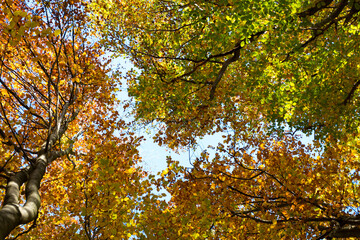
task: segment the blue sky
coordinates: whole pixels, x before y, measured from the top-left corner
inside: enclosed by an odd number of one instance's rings
[[[167,156],[169,156],[174,160],[179,161],[181,165],[187,167],[191,167],[191,161],[195,160],[200,154],[200,153],[210,145],[217,147],[219,142],[222,142],[222,137],[220,133],[215,135],[210,136],[206,136],[202,139],[198,141],[198,145],[196,149],[187,149],[181,150],[177,153],[164,146],[160,146],[153,142],[152,135],[157,130],[151,129],[150,125],[147,129],[145,125],[145,128],[136,129],[136,133],[138,136],[142,136],[146,139],[142,143],[139,149],[140,155],[142,157],[144,170],[148,171],[153,174],[160,172],[167,167],[166,160]],[[121,69],[122,73],[124,74],[134,66],[131,63],[123,57],[119,57],[113,61],[113,65],[114,69]],[[122,88],[122,92],[117,96],[123,100],[129,100],[126,89],[126,84],[124,81]],[[307,144],[313,142],[313,136],[306,137],[305,134],[302,138],[303,143]],[[123,116],[126,120],[131,121],[132,119],[125,112]]]
[[[156,173],[165,169],[166,167],[166,157],[170,155],[173,160],[179,161],[181,165],[187,167],[191,167],[191,161],[195,160],[195,158],[199,156],[202,151],[208,147],[208,145],[217,146],[218,142],[222,141],[221,135],[207,136],[200,140],[198,145],[196,149],[189,149],[181,150],[177,153],[163,146],[159,146],[152,141],[151,135],[144,133],[144,137],[148,139],[142,143],[139,149],[141,157],[143,158],[143,163],[144,169],[153,173]]]
[[[142,143],[139,149],[140,155],[142,157],[144,170],[148,171],[154,174],[163,170],[167,167],[166,160],[167,156],[171,156],[172,159],[179,161],[181,165],[187,167],[191,167],[191,162],[205,149],[210,145],[217,146],[218,142],[222,141],[221,133],[213,136],[206,136],[202,139],[198,141],[198,145],[196,149],[190,149],[181,150],[177,153],[164,146],[160,146],[153,142],[152,136],[155,132],[155,129],[151,130],[151,129],[142,128],[135,131],[138,136],[144,136],[145,140]],[[112,66],[114,69],[119,69],[124,74],[134,66],[124,57],[119,57],[113,61]],[[124,81],[122,88],[122,92],[118,93],[118,97],[122,100],[130,99],[127,95],[126,88],[126,84]],[[123,116],[126,120],[130,121],[132,120],[125,112]]]

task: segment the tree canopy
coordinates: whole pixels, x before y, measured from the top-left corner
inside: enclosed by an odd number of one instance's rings
[[[150,192],[148,182],[143,179],[146,174],[137,164],[139,160],[137,148],[140,139],[133,134],[119,116],[120,102],[116,97],[116,92],[121,83],[118,77],[110,72],[109,63],[89,27],[89,9],[86,2],[78,1],[15,1],[1,1],[0,28],[0,131],[1,143],[0,176],[2,207],[0,211],[0,239],[4,239],[8,234],[26,239],[108,239],[112,238],[125,239],[135,232],[136,209],[141,206],[141,195]]]
[[[202,0],[133,0],[93,1],[71,0],[29,1],[7,0],[1,3],[0,20],[0,152],[0,182],[4,190],[0,192],[4,202],[0,212],[0,239],[10,235],[19,239],[130,239],[323,239],[360,237],[359,190],[359,119],[358,107],[360,76],[359,20],[360,0],[283,0],[279,1],[229,0],[208,1]],[[155,177],[143,170],[137,148],[143,138],[135,135],[130,127],[134,125],[153,124],[155,133],[154,140],[159,144],[178,150],[196,146],[199,139],[207,135],[221,134],[218,145],[208,147],[192,163],[192,168],[186,168],[170,158],[166,159],[169,167]],[[105,53],[128,56],[137,70],[126,75],[128,93],[135,101],[125,105],[116,97],[121,84],[120,73],[110,67],[111,59],[105,57]],[[119,116],[122,108],[131,109],[135,120],[129,124]],[[168,192],[170,200],[155,190]],[[314,137],[314,141],[304,141],[305,135]]]
[[[168,218],[177,218],[165,226],[157,224],[149,229],[164,228],[168,239],[184,238],[245,239],[306,239],[332,237],[360,237],[358,213],[359,161],[358,157],[359,117],[358,112],[359,60],[359,1],[332,0],[308,1],[254,1],[250,0],[228,1],[140,1],[128,1],[97,2],[98,24],[102,27],[103,43],[109,50],[119,54],[127,54],[139,70],[138,75],[128,79],[129,93],[137,100],[134,105],[134,113],[139,121],[156,123],[159,127],[155,139],[160,144],[175,148],[196,144],[197,139],[209,134],[223,133],[223,140],[214,148],[216,154],[212,155],[206,150],[193,163],[193,169],[184,169],[170,161],[169,166],[162,177],[171,196],[170,206],[167,210]],[[315,136],[315,141],[308,145],[301,142],[303,134]],[[155,236],[157,232],[148,232],[149,236]]]

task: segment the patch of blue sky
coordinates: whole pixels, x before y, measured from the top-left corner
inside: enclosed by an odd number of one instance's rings
[[[146,139],[141,144],[139,148],[139,152],[142,159],[142,165],[144,169],[152,174],[155,174],[164,170],[167,166],[166,158],[170,157],[174,160],[179,161],[180,165],[190,168],[192,167],[192,162],[198,157],[200,157],[201,152],[206,149],[212,158],[217,150],[215,150],[219,143],[223,142],[222,133],[218,133],[213,135],[207,135],[197,141],[198,143],[195,148],[184,148],[176,152],[164,146],[160,146],[153,141],[153,131],[152,126],[144,126],[136,129],[136,136],[142,136]],[[121,71],[124,75],[128,71],[135,68],[125,56],[115,58],[112,64],[112,69]],[[128,96],[126,83],[124,81],[121,90],[116,96],[123,101],[132,101],[132,99]],[[307,136],[301,133],[301,141],[305,144],[313,143],[314,135]],[[132,121],[133,118],[128,110],[122,113],[122,118],[126,121]],[[215,149],[209,149],[208,146],[213,146]],[[138,71],[140,70],[134,69]]]

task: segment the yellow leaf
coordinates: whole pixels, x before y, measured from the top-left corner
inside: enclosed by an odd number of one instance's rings
[[[56,36],[60,35],[61,31],[62,30],[58,29],[54,31],[54,36]]]
[[[130,168],[126,170],[125,173],[131,174],[137,171],[136,170],[135,168]]]
[[[166,169],[162,171],[161,176],[163,177],[168,173],[168,169]]]

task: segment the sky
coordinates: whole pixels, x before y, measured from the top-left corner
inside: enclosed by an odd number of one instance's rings
[[[215,146],[222,140],[221,135],[219,134],[211,136],[206,136],[197,143],[199,143],[196,149],[187,149],[181,150],[177,153],[163,146],[159,146],[151,140],[151,134],[144,133],[144,137],[148,139],[142,143],[139,149],[140,154],[141,158],[142,156],[144,169],[154,174],[165,169],[166,167],[166,157],[169,156],[174,160],[179,161],[182,166],[187,167],[192,167],[191,162],[201,155],[199,154],[210,145]]]
[[[206,136],[198,141],[197,149],[189,149],[179,150],[177,153],[173,151],[165,146],[160,146],[156,143],[154,143],[152,137],[156,130],[151,128],[150,125],[147,129],[145,125],[145,128],[141,128],[136,130],[136,134],[145,138],[138,149],[142,160],[142,165],[144,169],[152,174],[155,174],[164,170],[167,166],[166,160],[169,155],[173,160],[177,160],[182,166],[187,167],[192,167],[191,162],[200,156],[201,152],[205,149],[210,145],[216,147],[220,141],[222,143],[222,134],[218,134],[210,136]],[[113,61],[113,65],[114,69],[121,69],[122,73],[124,74],[134,66],[124,57],[119,57]],[[124,82],[122,87],[122,91],[118,95],[119,98],[123,100],[129,100],[129,98],[126,89],[126,83]],[[309,143],[313,141],[313,136],[305,136],[305,134],[302,138],[302,142],[305,144]],[[124,113],[123,118],[127,121],[133,120],[127,115],[129,114]]]
[[[210,145],[215,146],[222,140],[221,134],[210,136],[206,136],[202,139],[198,141],[198,146],[194,149],[189,149],[179,150],[177,153],[173,151],[165,146],[160,146],[156,143],[154,143],[152,137],[156,130],[155,129],[151,129],[150,125],[148,128],[141,128],[136,130],[136,134],[139,136],[143,136],[145,139],[142,143],[138,149],[143,161],[142,163],[144,170],[148,171],[153,174],[163,171],[167,166],[166,160],[168,155],[174,160],[179,161],[182,166],[187,167],[191,167],[191,161],[195,160],[200,154],[200,153]],[[122,57],[118,57],[113,61],[112,66],[115,69],[120,69],[124,75],[134,66],[126,58]],[[126,84],[127,83],[123,82],[122,91],[118,94],[118,98],[122,100],[129,100],[129,98],[126,89]],[[122,117],[127,121],[131,121],[133,119],[127,115],[129,114],[124,113]]]

